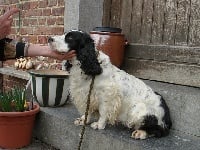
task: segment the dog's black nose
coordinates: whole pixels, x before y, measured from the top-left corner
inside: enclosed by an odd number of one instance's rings
[[[48,43],[54,42],[54,39],[52,37],[48,37]]]

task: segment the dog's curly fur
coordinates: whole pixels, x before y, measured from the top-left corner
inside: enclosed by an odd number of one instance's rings
[[[81,31],[71,31],[65,35],[52,37],[50,44],[52,48],[62,52],[66,52],[72,50],[76,50],[77,56],[71,61],[70,78],[70,90],[73,101],[76,107],[82,116],[82,117],[75,120],[75,125],[83,125],[84,121],[84,114],[86,107],[86,103],[92,76],[95,76],[95,79],[92,91],[88,118],[87,123],[89,123],[91,117],[94,113],[98,113],[99,117],[97,121],[92,123],[91,127],[95,129],[104,129],[107,123],[114,124],[117,122],[121,122],[126,126],[133,129],[132,137],[136,139],[144,139],[150,136],[162,137],[168,134],[172,124],[171,122],[169,110],[165,102],[161,96],[155,92],[141,80],[123,71],[112,65],[108,56],[102,52],[95,49],[94,41],[91,38],[89,34]]]

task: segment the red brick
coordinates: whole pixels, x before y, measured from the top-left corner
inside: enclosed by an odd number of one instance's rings
[[[32,16],[42,16],[42,9],[37,9],[33,11]]]
[[[11,28],[11,34],[17,34],[17,32],[16,28]]]
[[[64,16],[64,7],[61,7],[57,8],[52,8],[52,15],[55,16]]]
[[[24,27],[20,29],[20,33],[23,35],[30,34],[28,35],[33,35],[33,28],[29,27]]]
[[[19,3],[19,0],[10,0],[9,3],[10,4],[14,4]]]
[[[25,40],[26,41],[30,42],[30,38],[28,37],[31,35],[23,35],[23,37]]]
[[[47,25],[55,25],[56,21],[56,18],[54,17],[49,18],[51,17],[47,18]]]
[[[19,17],[19,13],[15,13],[17,14],[13,14],[12,16],[14,19],[18,19]],[[21,15],[22,10],[20,13],[20,17],[22,18],[22,13]]]
[[[64,17],[57,17],[56,20],[56,25],[64,25]]]
[[[47,42],[47,36],[38,36],[38,42],[41,44],[46,44]]]
[[[25,13],[25,17],[29,17],[42,16],[42,9],[33,9],[31,10],[30,10]]]
[[[21,87],[25,87],[25,86],[27,83],[27,81],[23,79],[21,79],[11,76],[4,75],[4,83],[3,81],[4,90],[6,91],[10,90],[16,86]]]
[[[22,25],[24,26],[28,26],[29,24],[29,19],[25,18],[22,20]]]
[[[44,35],[46,33],[46,29],[48,29],[48,28],[41,26],[40,26],[35,29],[33,34],[36,35]]]
[[[38,1],[32,1],[34,2],[30,1],[30,9],[34,9],[38,7]]]
[[[52,34],[56,35],[60,35],[64,33],[64,27],[53,27],[52,30]]]
[[[29,35],[28,40],[30,43],[34,43],[34,44],[38,42],[37,37],[38,36],[32,35],[34,36],[30,36]]]
[[[18,26],[18,24],[19,20],[15,19],[13,19],[13,26]]]
[[[24,27],[25,28],[21,28],[20,31],[21,36],[22,35],[24,35],[28,34],[28,29]]]
[[[51,9],[50,8],[48,9],[43,9],[43,16],[50,16],[51,14]]]
[[[9,0],[5,0],[4,3],[4,5],[6,5],[10,4],[10,1]],[[3,0],[1,0],[1,1],[2,1]]]
[[[38,24],[38,19],[36,18],[31,18],[27,21],[29,22],[29,26],[37,26]]]
[[[38,25],[46,25],[47,19],[45,18],[38,18]]]
[[[24,12],[24,14],[23,18],[26,17],[30,17],[34,14],[32,13],[36,10],[31,9],[28,11]]]
[[[58,6],[65,6],[65,1],[63,0],[58,0]]]
[[[30,8],[30,2],[24,2],[22,6],[22,9],[25,10],[29,10]]]
[[[48,0],[48,6],[50,7],[58,5],[57,4],[57,0]]]
[[[21,9],[20,14],[21,19],[24,19],[25,15],[27,12],[26,10],[22,10]],[[19,17],[19,14],[15,14],[18,16],[15,18]]]
[[[39,1],[39,8],[46,8],[48,5],[48,0],[41,0],[43,1]]]

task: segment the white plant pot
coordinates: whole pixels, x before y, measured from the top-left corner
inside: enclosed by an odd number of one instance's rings
[[[31,76],[31,84],[32,94],[35,98],[39,105],[45,107],[56,107],[65,104],[69,97],[69,75],[66,71],[56,70],[48,70],[44,69],[46,70],[33,70],[29,72]]]

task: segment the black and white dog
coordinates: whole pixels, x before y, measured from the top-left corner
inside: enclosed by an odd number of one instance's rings
[[[99,119],[95,122],[91,123],[91,127],[94,129],[104,129],[107,123],[114,124],[119,121],[129,128],[135,129],[134,130],[131,137],[137,139],[145,139],[150,136],[161,137],[168,134],[172,124],[171,122],[169,109],[162,97],[156,93],[141,80],[123,71],[112,65],[108,56],[102,52],[95,49],[94,41],[91,38],[89,34],[81,31],[71,31],[64,35],[52,37],[49,43],[53,50],[55,50],[62,52],[67,52],[71,50],[76,50],[77,56],[71,60],[72,66],[70,70],[70,90],[73,102],[80,113],[83,116],[77,119],[73,122],[77,125],[83,125],[85,116],[84,115],[86,108],[86,103],[88,94],[90,87],[92,76],[95,76],[94,84],[91,95],[91,100],[87,122],[89,124],[91,116],[95,113],[98,113]]]

